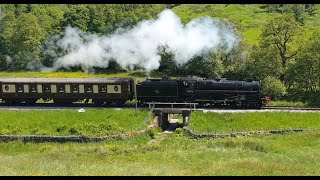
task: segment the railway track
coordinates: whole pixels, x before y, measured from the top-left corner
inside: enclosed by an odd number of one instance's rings
[[[82,108],[87,109],[113,109],[117,110],[124,109],[135,109],[135,105],[131,104],[129,104],[121,106],[98,106],[98,107],[91,104],[83,104],[77,103],[70,105],[62,105],[64,106],[47,103],[36,103],[38,104],[30,105],[19,105],[9,106],[4,104],[0,104],[0,110],[69,110]],[[212,107],[197,107],[195,110],[199,111],[208,112],[235,113],[239,112],[268,112],[279,111],[300,112],[315,112],[319,111],[320,113],[320,107],[294,107],[274,106],[269,106],[259,109],[255,109],[233,108],[228,108],[224,107],[220,108]],[[139,105],[138,109],[148,109],[148,106],[146,106],[140,107]],[[185,108],[190,108],[188,107],[184,107]],[[179,108],[183,108],[183,107],[179,107]]]
[[[285,110],[320,110],[320,107],[291,107],[287,106],[289,107],[281,106],[268,106],[263,108],[264,109],[270,109]]]

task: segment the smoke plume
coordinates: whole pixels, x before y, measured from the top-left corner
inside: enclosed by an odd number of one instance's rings
[[[215,52],[220,46],[225,46],[227,50],[231,50],[238,42],[238,37],[225,25],[221,21],[213,19],[209,17],[203,17],[195,19],[184,25],[176,14],[170,10],[165,10],[159,14],[157,19],[153,20],[146,20],[139,23],[133,28],[128,30],[119,29],[111,35],[107,36],[100,36],[83,32],[77,28],[67,27],[63,37],[55,36],[45,51],[49,55],[54,58],[53,67],[42,69],[48,71],[53,71],[62,68],[67,68],[71,66],[80,66],[85,70],[93,69],[91,67],[99,67],[103,68],[108,67],[109,61],[113,60],[120,64],[123,68],[131,68],[135,66],[139,66],[144,68],[148,71],[158,69],[160,65],[159,47],[164,47],[173,54],[177,64],[183,64],[187,62],[195,56],[210,52]],[[63,55],[55,53],[57,49],[62,49],[67,53]]]
[[[6,65],[8,66],[12,64],[13,62],[12,58],[9,56],[4,56],[6,57],[5,61],[6,59]]]

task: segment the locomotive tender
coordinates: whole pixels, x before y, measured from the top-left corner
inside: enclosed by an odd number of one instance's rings
[[[79,101],[84,101],[88,103],[90,99],[94,105],[123,105],[127,101],[131,101],[136,97],[139,103],[143,104],[147,102],[192,102],[201,105],[224,106],[253,107],[259,108],[267,103],[269,99],[262,96],[260,92],[261,84],[257,81],[233,81],[222,79],[207,79],[195,77],[180,77],[176,79],[161,78],[163,79],[148,79],[135,85],[133,78],[0,78],[0,98],[3,103],[10,104],[34,104],[40,99],[47,101],[53,100],[54,104],[70,104]]]

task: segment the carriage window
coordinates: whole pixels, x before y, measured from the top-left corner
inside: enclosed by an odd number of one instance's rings
[[[74,93],[78,93],[79,92],[79,88],[77,84],[73,84],[72,87],[72,92]]]
[[[23,85],[17,85],[17,92],[21,93],[25,92],[24,91]]]
[[[51,88],[50,85],[44,85],[44,92],[46,93],[50,93],[51,92]]]
[[[92,93],[93,92],[92,87],[91,85],[85,85],[85,92],[88,93]]]
[[[36,93],[37,91],[37,85],[35,84],[31,84],[30,87],[30,92],[32,93]]]
[[[106,91],[106,85],[100,85],[100,92],[105,93]]]
[[[60,93],[64,93],[65,91],[65,86],[63,84],[59,84],[58,87],[58,92]]]

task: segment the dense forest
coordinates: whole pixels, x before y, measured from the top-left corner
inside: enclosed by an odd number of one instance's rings
[[[312,104],[320,104],[320,5],[306,4],[271,4],[247,5],[243,4],[221,5],[209,5],[203,4],[199,5],[161,4],[134,5],[92,4],[71,5],[61,4],[57,5],[33,4],[0,4],[0,71],[18,71],[41,70],[41,67],[51,67],[57,60],[57,54],[68,54],[65,50],[54,46],[52,39],[63,36],[66,32],[66,27],[74,27],[79,29],[81,38],[84,33],[90,33],[90,36],[103,36],[107,37],[119,31],[125,31],[133,28],[142,21],[154,19],[165,9],[171,9],[181,20],[185,24],[198,17],[206,16],[222,20],[240,39],[236,46],[227,52],[224,46],[213,52],[205,53],[192,57],[190,61],[182,64],[176,63],[174,55],[160,47],[158,52],[161,57],[159,68],[153,71],[153,73],[169,76],[196,75],[211,78],[223,78],[241,80],[253,79],[263,81],[263,91],[274,99],[282,99],[296,101],[306,101]],[[103,72],[125,71],[128,69],[115,61],[111,60],[104,66],[91,67],[96,71]],[[83,69],[77,66],[73,66],[69,68],[62,67],[54,70],[63,71],[77,71]],[[53,47],[55,54],[49,53],[48,47]],[[141,69],[138,64],[134,64],[133,69]],[[121,47],[117,51],[121,52]]]

